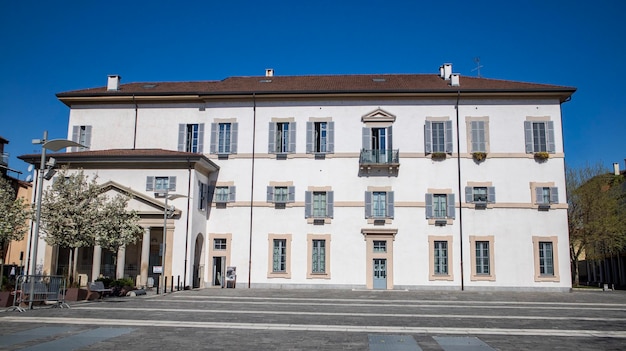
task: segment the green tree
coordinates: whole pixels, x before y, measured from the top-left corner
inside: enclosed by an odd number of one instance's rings
[[[27,221],[31,218],[32,212],[31,207],[27,204],[23,198],[17,198],[14,190],[9,181],[0,176],[0,257],[4,259],[6,249],[11,241],[18,241],[23,239],[28,229]],[[4,261],[0,265],[0,283],[3,281]]]

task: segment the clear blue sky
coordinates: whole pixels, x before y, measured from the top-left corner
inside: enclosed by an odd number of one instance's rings
[[[373,1],[369,0],[349,1],[141,1],[16,1],[0,0],[0,135],[11,141],[4,151],[11,154],[9,167],[25,172],[28,165],[17,159],[18,155],[40,152],[40,147],[31,144],[32,138],[41,138],[44,130],[49,130],[49,138],[67,138],[68,108],[56,99],[55,93],[106,85],[107,74],[120,74],[123,82],[220,80],[229,76],[264,75],[264,68],[274,68],[277,75],[385,73],[437,73],[441,63],[451,62],[455,71],[464,76],[476,76],[474,57],[480,57],[482,77],[578,87],[571,101],[562,105],[566,160],[571,167],[600,162],[608,167],[617,161],[623,170],[626,153],[626,74],[620,69],[626,62],[626,0],[569,1]]]

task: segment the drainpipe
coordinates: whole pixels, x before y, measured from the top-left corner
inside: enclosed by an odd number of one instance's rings
[[[249,238],[249,251],[248,274],[248,288],[251,288],[251,275],[252,257],[251,259],[252,251],[252,245],[253,223],[253,211],[254,189],[255,160],[255,150],[256,128],[256,97],[255,93],[252,94],[253,102],[253,126],[252,153],[251,176],[250,215]]]
[[[188,164],[188,184],[187,205],[187,209],[186,232],[185,244],[184,265],[183,286],[183,290],[187,286],[186,283],[187,272],[188,258],[188,254],[189,232],[190,208],[191,193],[191,164],[188,158],[187,160]],[[172,278],[173,280],[173,275]]]
[[[456,109],[457,149],[457,160],[458,178],[459,220],[459,226],[460,248],[460,258],[461,280],[461,291],[464,291],[464,268],[463,253],[464,255],[463,246],[463,231],[462,208],[463,203],[462,198],[461,169],[460,146],[459,110],[460,90],[457,91],[457,92],[457,98],[455,107]]]
[[[138,106],[135,100],[135,96],[133,93],[132,98],[135,107],[134,126],[133,146],[133,150],[136,149],[136,141],[137,133],[138,113]]]

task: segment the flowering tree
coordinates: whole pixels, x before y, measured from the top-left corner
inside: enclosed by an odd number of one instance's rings
[[[9,181],[0,176],[0,257],[4,258],[5,250],[8,245],[11,241],[18,241],[23,239],[28,227],[27,222],[31,217],[32,212],[30,206],[26,204],[23,198],[17,198],[14,190]],[[0,265],[0,286],[3,279],[2,273],[4,270],[4,261]]]

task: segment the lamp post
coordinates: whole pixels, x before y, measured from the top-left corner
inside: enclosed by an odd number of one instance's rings
[[[168,205],[168,200],[173,200],[179,198],[184,198],[188,196],[177,194],[169,194],[169,183],[168,186],[165,190],[165,192],[161,192],[155,193],[155,198],[164,198],[165,200],[164,212],[163,233],[162,251],[161,260],[161,271],[162,269],[161,278],[161,284],[158,286],[163,286],[163,294],[166,290],[165,283],[165,263],[166,249],[167,227],[167,220],[172,214],[173,216],[174,206],[170,209]],[[159,288],[156,292],[158,293]]]
[[[43,184],[44,177],[48,181],[55,173],[54,169],[55,163],[54,159],[52,157],[46,164],[46,150],[58,151],[64,148],[74,146],[87,148],[83,145],[76,142],[64,139],[58,139],[48,140],[48,132],[44,130],[43,139],[33,139],[32,143],[36,145],[42,145],[41,157],[36,194],[36,208],[35,219],[31,241],[31,248],[32,252],[31,257],[32,262],[30,271],[30,275],[35,275],[37,264],[37,255],[39,231],[40,225]],[[29,296],[32,297],[34,292],[34,283],[32,280],[30,284]],[[32,310],[32,298],[30,298],[29,307]],[[47,170],[46,174],[43,172]]]

